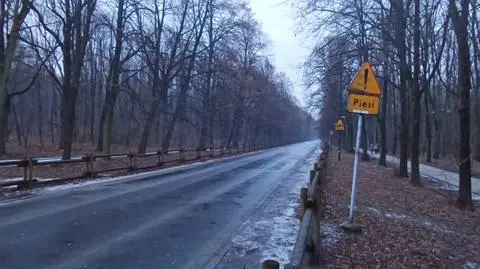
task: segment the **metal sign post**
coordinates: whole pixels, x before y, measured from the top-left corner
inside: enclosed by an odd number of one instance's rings
[[[330,146],[334,147],[333,146],[333,141],[334,131],[332,130],[331,129],[329,135],[330,133]]]
[[[338,160],[340,163],[341,159],[341,146],[342,142],[341,144],[342,140],[341,136],[339,133],[338,144]]]
[[[352,186],[351,195],[350,208],[348,221],[353,224],[354,216],[355,201],[356,195],[356,186],[358,170],[358,165],[359,153],[361,137],[361,130],[363,122],[363,115],[360,115],[359,117],[357,130],[356,141],[355,155],[354,162],[354,168],[352,180]]]

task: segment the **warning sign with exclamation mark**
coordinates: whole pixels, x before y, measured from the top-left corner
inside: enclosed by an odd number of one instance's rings
[[[347,89],[349,92],[354,93],[370,95],[380,96],[382,92],[380,88],[374,72],[370,63],[369,62],[365,62],[357,73]]]

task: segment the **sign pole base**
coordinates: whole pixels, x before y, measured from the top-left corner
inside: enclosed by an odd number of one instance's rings
[[[347,231],[357,232],[361,232],[361,227],[355,224],[354,221],[355,197],[356,199],[356,186],[358,170],[359,153],[361,137],[361,130],[363,123],[363,115],[360,115],[358,121],[356,141],[355,155],[354,164],[354,168],[352,180],[352,185],[351,198],[349,212],[348,220],[339,226],[343,229]]]
[[[338,160],[340,163],[341,159],[341,137],[339,137],[338,144]]]

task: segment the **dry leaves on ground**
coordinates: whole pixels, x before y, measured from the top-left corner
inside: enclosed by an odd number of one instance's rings
[[[363,228],[363,234],[345,234],[338,226],[347,218],[350,198],[353,164],[353,155],[344,153],[341,162],[336,161],[334,154],[330,156],[323,208],[322,229],[324,238],[321,252],[323,262],[326,268],[468,268],[467,264],[480,264],[480,213],[458,210],[452,201],[452,194],[439,189],[431,183],[424,181],[422,187],[416,187],[410,184],[407,179],[394,176],[394,169],[378,166],[376,161],[360,162],[357,188],[356,220]]]

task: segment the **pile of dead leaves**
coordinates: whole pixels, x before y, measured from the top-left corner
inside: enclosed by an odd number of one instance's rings
[[[480,248],[480,216],[479,212],[463,211],[456,208],[451,192],[444,191],[426,180],[420,188],[410,184],[407,179],[394,176],[394,169],[378,166],[375,160],[360,163],[357,186],[356,221],[363,229],[362,234],[346,234],[338,226],[347,219],[350,198],[353,164],[353,155],[343,154],[341,163],[332,154],[330,158],[323,200],[322,218],[321,222],[323,239],[321,249],[322,262],[325,268],[480,268]]]

